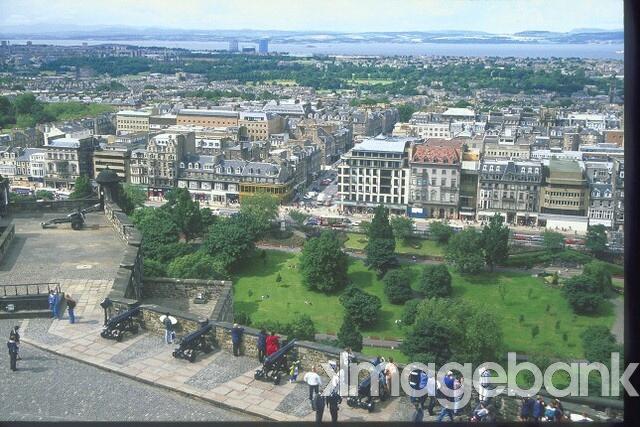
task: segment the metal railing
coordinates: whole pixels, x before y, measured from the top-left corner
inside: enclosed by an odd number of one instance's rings
[[[15,284],[4,285],[0,285],[1,292],[3,296],[35,295],[45,293],[45,286],[47,294],[51,290],[56,289],[60,290],[60,284],[57,282],[45,282],[43,283]],[[7,290],[13,288],[13,293],[7,293]],[[35,293],[33,291],[35,286]],[[30,289],[32,290],[30,293]]]

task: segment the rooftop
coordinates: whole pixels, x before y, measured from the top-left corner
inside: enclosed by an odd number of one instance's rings
[[[372,138],[370,139],[366,139],[362,142],[354,146],[352,150],[357,151],[389,152],[400,153],[404,152],[408,143],[415,139],[407,138],[390,138],[384,139]]]

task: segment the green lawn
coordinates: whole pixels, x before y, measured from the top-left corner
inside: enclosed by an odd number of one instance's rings
[[[522,273],[479,274],[467,278],[453,272],[454,297],[482,304],[499,317],[502,325],[506,350],[524,353],[542,353],[559,357],[580,358],[583,354],[579,333],[589,325],[602,324],[610,327],[615,319],[612,304],[607,302],[598,316],[578,316],[573,313],[559,290],[545,285],[541,279]],[[302,284],[297,266],[299,255],[276,251],[268,251],[265,263],[256,256],[246,261],[234,278],[234,290],[235,312],[249,312],[254,323],[267,320],[275,320],[285,323],[291,321],[296,313],[308,314],[314,322],[318,332],[336,334],[342,322],[343,310],[338,300],[338,294],[328,295],[307,290]],[[402,316],[403,306],[390,304],[384,293],[381,281],[365,267],[361,260],[350,259],[349,276],[356,286],[379,297],[383,304],[377,324],[363,330],[363,336],[378,339],[402,339],[405,328],[396,326],[394,321]],[[415,289],[421,265],[412,265],[404,267],[411,270],[413,277],[412,285]],[[534,339],[531,335],[531,328],[537,324],[541,331]],[[501,284],[506,290],[503,302],[499,291]],[[278,272],[282,278],[280,283],[275,282]],[[560,319],[560,326],[557,331],[554,324]],[[567,332],[567,342],[562,339],[563,332]],[[519,317],[524,314],[524,321],[520,324]],[[263,301],[261,295],[270,295]]]
[[[396,363],[403,363],[405,364],[410,362],[409,358],[405,355],[398,349],[382,348],[366,346],[363,346],[361,353],[367,356],[371,356],[372,359],[379,355],[383,357],[387,360],[392,357]]]
[[[409,255],[428,256],[443,257],[445,249],[432,240],[422,239],[414,239],[412,243],[405,245],[402,241],[398,240],[396,242],[396,253],[401,254]],[[364,250],[367,243],[367,238],[365,234],[351,233],[346,233],[347,239],[344,244],[346,249]]]

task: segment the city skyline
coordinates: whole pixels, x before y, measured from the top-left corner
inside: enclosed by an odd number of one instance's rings
[[[464,0],[445,1],[429,0],[396,0],[392,8],[382,0],[369,0],[365,9],[360,1],[330,0],[321,3],[305,1],[289,4],[282,0],[257,3],[248,0],[222,1],[187,0],[179,4],[163,0],[158,1],[142,0],[132,3],[121,0],[84,2],[76,0],[61,0],[53,4],[40,0],[27,0],[18,4],[5,0],[0,0],[0,23],[6,31],[17,32],[39,31],[46,32],[89,27],[124,27],[207,30],[270,30],[326,32],[339,31],[343,32],[434,31],[456,30],[479,31],[500,34],[510,34],[522,31],[547,31],[566,32],[582,28],[594,28],[606,30],[618,30],[623,28],[623,2],[619,0],[569,0],[559,3],[548,0],[488,0],[484,1]],[[313,22],[300,18],[313,16]],[[243,9],[246,13],[238,14]]]

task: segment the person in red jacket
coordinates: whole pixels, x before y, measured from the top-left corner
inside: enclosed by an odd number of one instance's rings
[[[278,351],[280,347],[279,341],[279,337],[274,333],[276,332],[271,332],[271,334],[267,337],[266,342],[266,355],[269,356],[274,353]]]

